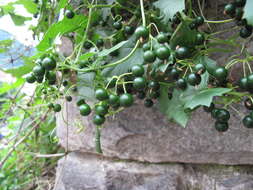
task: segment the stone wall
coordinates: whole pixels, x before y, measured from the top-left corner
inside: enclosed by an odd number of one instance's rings
[[[215,130],[213,126],[214,122],[210,115],[207,114],[200,109],[193,113],[192,119],[186,128],[182,128],[175,124],[168,121],[155,107],[150,109],[145,108],[141,102],[135,102],[134,106],[123,111],[107,121],[101,132],[101,140],[103,155],[96,154],[94,141],[95,133],[95,128],[91,121],[91,116],[87,118],[81,117],[78,109],[74,103],[64,103],[64,108],[57,118],[57,134],[60,140],[61,145],[70,152],[66,157],[62,158],[59,162],[57,170],[57,178],[55,186],[55,190],[253,190],[253,131],[242,126],[241,118],[235,111],[231,110],[230,129],[225,133],[220,133]],[[228,1],[215,0],[217,1],[207,1],[207,12],[209,20],[222,20],[221,11]],[[234,52],[230,54],[219,54],[213,55],[213,58],[223,65]],[[242,112],[246,111],[241,104],[235,106]],[[221,35],[224,39],[234,33],[229,31],[228,33]],[[221,25],[225,29],[234,26],[234,24]],[[249,48],[253,47],[252,44],[248,44]],[[238,75],[231,73],[235,77]],[[216,26],[219,30],[220,26]]]

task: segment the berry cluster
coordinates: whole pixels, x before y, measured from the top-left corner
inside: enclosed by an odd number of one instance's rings
[[[243,13],[243,7],[245,6],[246,2],[246,0],[236,0],[232,3],[230,3],[225,6],[224,10],[224,14],[228,15],[233,18],[237,20],[237,23],[239,26],[243,26],[240,31],[240,36],[243,38],[247,38],[251,36],[252,34],[253,29],[252,26],[248,25],[246,19],[242,19]]]

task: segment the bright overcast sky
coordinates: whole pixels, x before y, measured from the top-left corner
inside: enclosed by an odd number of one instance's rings
[[[6,15],[0,18],[0,29],[3,30],[4,30],[10,33],[19,41],[27,45],[31,45],[31,44],[35,45],[35,43],[32,38],[32,32],[28,29],[30,25],[35,25],[36,23],[36,19],[30,20],[32,21],[27,21],[24,26],[16,26],[12,21],[12,20],[9,15]],[[16,14],[29,17],[32,17],[32,15],[28,13],[22,5],[16,5],[15,8],[16,8],[15,10]],[[16,1],[14,0],[0,0],[0,5],[3,5],[8,3],[9,2]]]

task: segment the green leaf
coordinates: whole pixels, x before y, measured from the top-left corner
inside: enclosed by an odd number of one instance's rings
[[[166,22],[171,18],[173,17],[175,13],[180,12],[185,9],[185,0],[158,0],[158,1],[154,3],[154,6],[160,9],[165,16],[165,20]]]
[[[95,77],[95,73],[91,72],[93,73],[78,73],[77,79],[78,95],[83,98],[89,101],[94,102],[95,100],[95,89],[94,91],[95,86],[94,81]]]
[[[246,3],[246,4],[244,8],[244,13],[243,18],[247,19],[247,24],[251,25],[252,27],[253,25],[253,10],[252,12],[253,5],[253,1],[251,0],[247,0]]]
[[[38,9],[37,11],[37,4],[30,0],[17,0],[19,1],[15,2],[15,4],[22,4],[29,13],[33,14],[37,13]]]
[[[212,101],[215,96],[220,96],[232,90],[228,88],[207,88],[202,90],[201,90],[196,93],[192,98],[187,101],[184,107],[187,108],[193,109],[201,105],[204,106],[210,106],[210,105]]]
[[[19,26],[24,25],[25,21],[30,20],[32,19],[30,17],[26,17],[18,15],[11,13],[8,14],[12,17],[11,18],[15,25]]]
[[[86,53],[80,56],[79,58],[80,62],[82,59],[83,61],[87,60],[91,57],[95,55],[95,53],[91,52],[87,53]]]
[[[42,41],[37,45],[37,49],[40,51],[44,51],[49,48],[50,48],[52,43],[55,39],[57,36],[62,35],[66,33],[72,32],[80,28],[85,28],[87,24],[87,17],[82,15],[74,15],[76,16],[72,19],[65,18],[62,20],[50,26],[50,27],[44,36]]]
[[[164,113],[167,117],[167,118],[172,120],[174,121],[183,127],[186,127],[188,121],[190,117],[190,114],[186,112],[184,106],[184,102],[182,98],[181,99],[182,93],[183,92],[176,89],[173,92],[173,96],[171,100],[168,99],[168,87],[163,86],[161,89],[161,95],[159,99],[159,107],[162,113]]]
[[[97,54],[99,55],[97,56],[102,57],[107,56],[111,53],[120,48],[128,42],[129,41],[123,41],[119,43],[113,47],[109,49],[105,49]]]
[[[177,28],[173,34],[171,38],[170,45],[172,49],[175,49],[177,45],[178,46],[184,46],[188,47],[195,46],[196,36],[198,32],[189,28],[189,22],[185,21],[182,21]]]

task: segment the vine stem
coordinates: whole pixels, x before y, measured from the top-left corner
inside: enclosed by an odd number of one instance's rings
[[[78,50],[78,51],[75,61],[76,63],[79,58],[81,53],[81,51],[83,46],[85,41],[86,41],[89,29],[91,22],[92,14],[93,6],[90,6],[89,11],[88,19],[86,28],[85,33],[80,44],[80,46]]]
[[[226,23],[232,22],[235,20],[233,19],[229,19],[225,20],[215,21],[205,20],[206,23],[217,23],[215,24]]]
[[[141,11],[142,17],[143,26],[146,26],[146,22],[144,9],[144,5],[143,0],[140,0]]]
[[[96,126],[95,137],[96,152],[102,154],[101,144],[100,139],[101,134],[100,131],[100,126]]]

